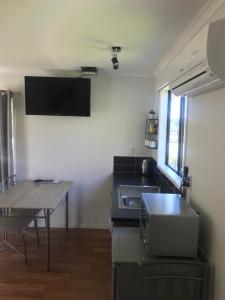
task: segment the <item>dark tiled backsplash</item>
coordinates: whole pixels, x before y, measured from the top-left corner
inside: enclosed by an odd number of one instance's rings
[[[135,164],[114,164],[114,173],[137,173],[136,170]]]
[[[160,186],[161,192],[164,193],[179,193],[179,190],[156,166],[153,172],[153,177],[157,185]]]
[[[142,161],[145,159],[149,159],[151,160],[152,170],[151,175],[153,178],[155,182],[160,188],[162,193],[179,193],[179,189],[157,168],[157,164],[155,160],[153,158],[149,157],[132,157],[118,156],[114,156],[114,173],[141,174],[142,172],[141,165],[142,167]]]
[[[141,174],[142,172],[142,163],[144,159],[150,159],[153,167],[155,162],[152,158],[148,157],[130,157],[114,156],[114,170],[113,168],[114,173],[122,173],[137,174]]]

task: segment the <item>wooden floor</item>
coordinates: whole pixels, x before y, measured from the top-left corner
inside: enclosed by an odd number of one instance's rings
[[[57,300],[61,299],[86,300],[111,300],[111,239],[109,231],[105,230],[71,229],[68,234],[64,230],[58,229],[52,229],[52,259],[51,270],[48,274],[45,270],[45,248],[44,231],[42,228],[41,233],[41,246],[37,248],[34,237],[30,235],[27,238],[27,243],[29,266],[25,265],[24,257],[5,248],[0,247],[0,300],[5,300],[14,299],[19,300],[40,299]],[[21,246],[20,240],[16,236],[10,237],[18,247]]]

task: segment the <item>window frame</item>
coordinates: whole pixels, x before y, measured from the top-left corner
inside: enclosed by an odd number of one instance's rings
[[[177,170],[174,169],[169,163],[169,145],[170,129],[171,107],[172,97],[172,93],[169,89],[168,92],[167,113],[167,119],[166,123],[167,125],[166,132],[166,136],[165,157],[165,165],[178,175],[181,176],[182,169],[184,158],[184,142],[185,122],[185,115],[186,97],[181,95],[180,100],[181,101],[180,108],[179,129],[178,144],[178,153],[177,166]]]
[[[181,180],[181,176],[176,173],[170,168],[165,164],[166,141],[167,118],[168,93],[169,89],[168,83],[164,85],[159,88],[157,95],[159,115],[159,119],[158,140],[158,150],[156,156],[157,162],[157,166],[160,171],[178,188],[180,188]],[[182,168],[186,163],[187,140],[188,117],[189,105],[189,101],[188,96],[185,96],[185,102],[184,123],[184,127],[183,150],[183,163]]]

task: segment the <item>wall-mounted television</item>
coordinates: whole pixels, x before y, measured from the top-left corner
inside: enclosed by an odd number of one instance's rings
[[[43,77],[29,76],[25,76],[25,99],[26,115],[47,115],[70,116],[90,116],[90,96],[91,84],[90,79],[86,78]]]

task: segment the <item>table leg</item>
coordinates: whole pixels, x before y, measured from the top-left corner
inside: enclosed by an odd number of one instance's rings
[[[68,191],[65,196],[66,210],[65,226],[67,233],[69,228],[68,223]]]
[[[46,219],[46,270],[49,271],[50,271],[50,209],[46,209],[45,211]]]

